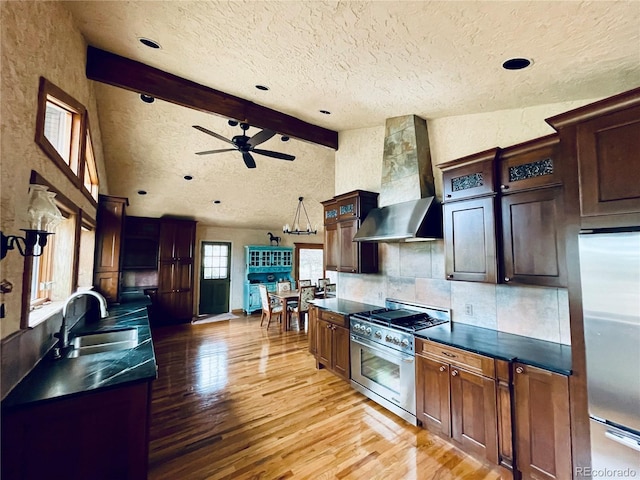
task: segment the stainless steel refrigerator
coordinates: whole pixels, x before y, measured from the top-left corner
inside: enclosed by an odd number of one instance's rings
[[[640,232],[596,233],[581,233],[579,240],[587,366],[587,374],[593,469],[605,475],[619,469],[631,472],[626,475],[640,479]]]

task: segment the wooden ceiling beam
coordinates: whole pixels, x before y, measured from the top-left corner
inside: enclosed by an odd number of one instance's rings
[[[270,129],[280,134],[338,150],[338,132],[311,124],[286,114],[211,88],[147,65],[88,45],[87,53],[86,75],[89,79],[151,96],[169,102],[204,112],[211,113],[230,119],[234,119],[248,123],[254,127]]]

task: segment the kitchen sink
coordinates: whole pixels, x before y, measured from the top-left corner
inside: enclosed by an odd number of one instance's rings
[[[138,345],[138,332],[137,328],[129,328],[116,330],[99,332],[82,335],[74,337],[70,342],[72,349],[67,356],[70,358],[75,358],[82,355],[92,354],[110,351],[124,350],[133,348]]]

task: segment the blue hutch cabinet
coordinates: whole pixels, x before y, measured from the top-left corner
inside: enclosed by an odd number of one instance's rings
[[[274,292],[276,289],[276,283],[280,280],[289,280],[293,282],[292,272],[293,262],[293,247],[280,247],[260,245],[247,245],[245,248],[245,265],[246,269],[244,287],[244,296],[243,309],[248,315],[261,308],[261,303],[259,289],[260,284],[266,285],[268,290]]]

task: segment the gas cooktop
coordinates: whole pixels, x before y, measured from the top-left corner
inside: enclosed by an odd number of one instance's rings
[[[392,328],[411,332],[443,323],[446,323],[448,320],[433,317],[427,313],[413,310],[382,308],[383,309],[374,310],[366,312],[362,312],[356,315],[359,319],[367,320],[375,324]]]

